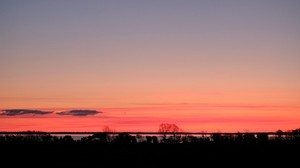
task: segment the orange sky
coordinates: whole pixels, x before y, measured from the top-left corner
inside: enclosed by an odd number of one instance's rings
[[[157,0],[141,2],[131,1],[122,2],[106,1],[65,1],[61,2],[29,0],[25,2],[0,1],[0,111],[0,131],[17,131],[30,130],[53,131],[101,131],[104,126],[109,126],[118,131],[157,131],[160,123],[173,123],[187,131],[270,131],[294,129],[300,127],[300,55],[299,51],[300,37],[299,2],[294,0],[263,2],[258,0],[248,1],[233,0],[216,2],[206,1],[161,1]],[[78,116],[57,115],[56,112],[74,109],[94,109],[104,112],[96,115]],[[55,111],[51,114],[6,115],[5,111],[10,109],[34,109]]]

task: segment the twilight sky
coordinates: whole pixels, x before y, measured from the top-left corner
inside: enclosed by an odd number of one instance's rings
[[[230,0],[226,1],[218,0],[185,0],[126,0],[122,1],[108,0],[89,0],[85,1],[69,0],[60,1],[56,0],[26,0],[1,0],[0,5],[0,86],[0,131],[34,130],[57,131],[101,131],[103,126],[109,126],[119,131],[157,131],[161,122],[175,123],[185,131],[275,131],[279,129],[287,130],[300,127],[300,1],[294,0]],[[86,115],[72,115],[72,111],[81,110],[93,113]],[[28,109],[24,111],[7,111],[7,109]]]

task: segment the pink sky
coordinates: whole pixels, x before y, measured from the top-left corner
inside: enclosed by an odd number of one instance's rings
[[[103,112],[92,116],[63,116],[55,114],[60,111],[66,111],[70,109],[41,109],[47,111],[54,110],[54,114],[38,115],[33,115],[29,114],[21,116],[1,116],[0,130],[9,131],[24,131],[28,130],[51,131],[101,131],[106,125],[117,131],[158,131],[159,124],[164,123],[172,123],[176,124],[185,131],[190,131],[194,132],[205,131],[211,132],[218,131],[224,132],[251,131],[275,131],[279,129],[286,130],[297,128],[299,124],[299,106],[258,105],[240,104],[154,104],[150,105],[142,105],[134,107],[116,108],[104,108],[96,110]]]

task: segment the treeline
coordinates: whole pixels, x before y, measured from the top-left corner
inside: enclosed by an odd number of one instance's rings
[[[280,130],[276,132],[272,133],[204,133],[196,136],[192,134],[186,134],[183,132],[161,132],[157,135],[146,134],[144,135],[140,134],[124,133],[99,132],[89,136],[84,136],[79,139],[74,139],[71,135],[57,136],[53,136],[49,133],[45,132],[37,132],[33,131],[14,133],[0,133],[0,143],[10,143],[15,142],[32,143],[30,142],[39,143],[91,143],[102,144],[106,143],[129,144],[143,143],[152,144],[177,144],[181,143],[185,144],[198,143],[225,142],[272,142],[276,141],[289,142],[300,142],[300,129],[296,129],[288,132],[284,132]]]
[[[195,134],[173,131],[163,131],[158,134],[143,134],[129,133],[107,132],[100,132],[81,137],[81,138],[70,136],[73,134],[59,136],[45,132],[29,132],[7,133],[0,132],[0,156],[2,165],[9,165],[9,167],[114,167],[182,167],[267,167],[294,167],[299,164],[300,138],[300,129],[296,129],[288,132],[279,131],[272,133],[211,133]]]

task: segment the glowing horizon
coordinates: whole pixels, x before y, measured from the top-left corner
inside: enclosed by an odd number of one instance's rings
[[[2,115],[2,124],[0,125],[1,131],[25,131],[32,130],[45,131],[101,131],[106,125],[117,131],[147,131],[154,132],[158,130],[159,123],[173,123],[179,126],[183,131],[196,132],[226,132],[261,131],[259,132],[282,130],[291,130],[299,126],[298,121],[300,106],[256,105],[214,104],[191,104],[181,103],[179,104],[162,104],[142,105],[133,107],[115,108],[92,108],[102,113],[94,115],[86,116],[58,115],[58,113],[63,111],[74,110],[74,108],[56,108],[58,109],[45,108],[40,110],[53,112],[49,114],[40,115],[30,114],[11,116]],[[250,113],[253,111],[260,111],[261,114]],[[59,125],[54,125],[51,123],[59,123]],[[283,109],[285,112],[284,116],[282,113]],[[222,113],[218,112],[221,108]],[[143,115],[139,114],[143,111]],[[85,110],[92,110],[90,108]]]

